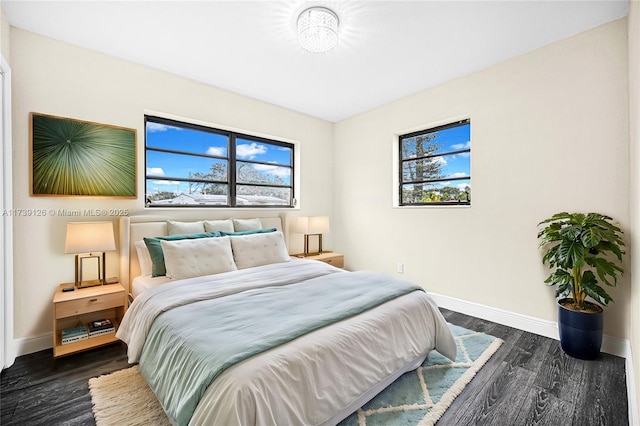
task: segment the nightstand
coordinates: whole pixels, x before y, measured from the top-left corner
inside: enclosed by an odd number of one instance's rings
[[[311,260],[316,260],[324,262],[332,265],[339,268],[344,268],[344,255],[334,252],[324,252],[320,254],[310,255],[305,257],[304,254],[297,254],[294,256]]]
[[[87,324],[88,322],[103,319],[110,319],[115,326],[116,331],[126,311],[127,305],[127,293],[122,285],[117,283],[84,288],[77,288],[73,291],[63,292],[62,287],[69,287],[70,284],[61,284],[54,295],[53,302],[53,357],[59,357],[113,343],[119,342],[114,333],[103,334],[63,345],[61,334],[63,329]]]

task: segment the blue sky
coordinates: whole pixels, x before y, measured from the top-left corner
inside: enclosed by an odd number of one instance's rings
[[[147,193],[152,194],[159,191],[186,192],[189,184],[169,179],[173,177],[189,178],[189,172],[195,172],[208,173],[212,164],[216,163],[225,164],[227,160],[152,151],[147,151],[146,166],[147,175],[157,176],[158,179],[148,183]],[[164,148],[223,157],[227,157],[227,136],[191,129],[180,128],[152,122],[147,122],[146,143],[148,147]],[[269,163],[290,165],[291,150],[287,148],[239,138],[236,141],[236,155],[238,160],[251,160]],[[251,165],[259,173],[279,177],[287,183],[290,181],[290,169],[268,165]]]
[[[447,152],[470,148],[470,124],[440,131],[438,133],[437,143],[441,145],[440,150],[435,152]],[[449,177],[464,176],[470,176],[470,153],[462,153],[450,156],[440,157],[443,164],[442,170],[445,175]]]
[[[443,130],[437,132],[438,137],[435,141],[439,145],[439,149],[435,153],[442,153],[455,151],[470,148],[470,124],[465,125]],[[470,152],[451,155],[436,158],[441,163],[441,167],[442,174],[447,177],[459,177],[470,176]],[[470,186],[470,180],[461,180],[457,181],[434,183],[433,188],[448,186],[454,186],[464,188],[464,186]]]

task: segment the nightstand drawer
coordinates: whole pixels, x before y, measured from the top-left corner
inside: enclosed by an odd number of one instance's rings
[[[344,268],[344,255],[342,254],[331,251],[326,251],[321,253],[306,255],[306,256],[302,253],[292,255],[298,257],[302,259],[317,260],[317,261],[327,263],[338,268]]]
[[[344,256],[342,255],[335,255],[337,256],[325,257],[327,258],[317,259],[318,260],[327,263],[339,268],[343,268],[344,266]]]
[[[63,318],[113,308],[121,307],[124,303],[124,293],[120,292],[121,293],[115,293],[82,298],[61,302],[55,304],[55,318]]]
[[[305,259],[320,261],[329,264],[338,268],[344,268],[344,255],[339,253],[333,252],[325,252],[318,254],[313,254],[305,256],[304,254],[297,254],[293,256],[303,258]]]

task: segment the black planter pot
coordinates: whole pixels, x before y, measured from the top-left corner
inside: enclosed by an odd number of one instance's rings
[[[558,321],[561,347],[565,353],[575,358],[589,360],[597,358],[599,355],[602,342],[603,330],[603,313],[602,309],[597,313],[591,313],[574,311],[563,306],[561,302],[567,299],[558,300]]]

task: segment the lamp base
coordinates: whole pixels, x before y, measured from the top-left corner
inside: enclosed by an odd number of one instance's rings
[[[304,256],[323,254],[322,241],[322,234],[304,234]],[[312,235],[317,235],[318,237],[318,251],[316,252],[309,252],[309,236]]]
[[[98,279],[94,280],[80,281],[76,283],[76,287],[79,288],[83,288],[103,285],[102,281]]]
[[[82,288],[102,285],[105,284],[105,252],[101,252],[101,256],[90,253],[87,255],[76,254],[75,265],[75,286],[78,288]],[[83,280],[87,276],[96,278]]]

